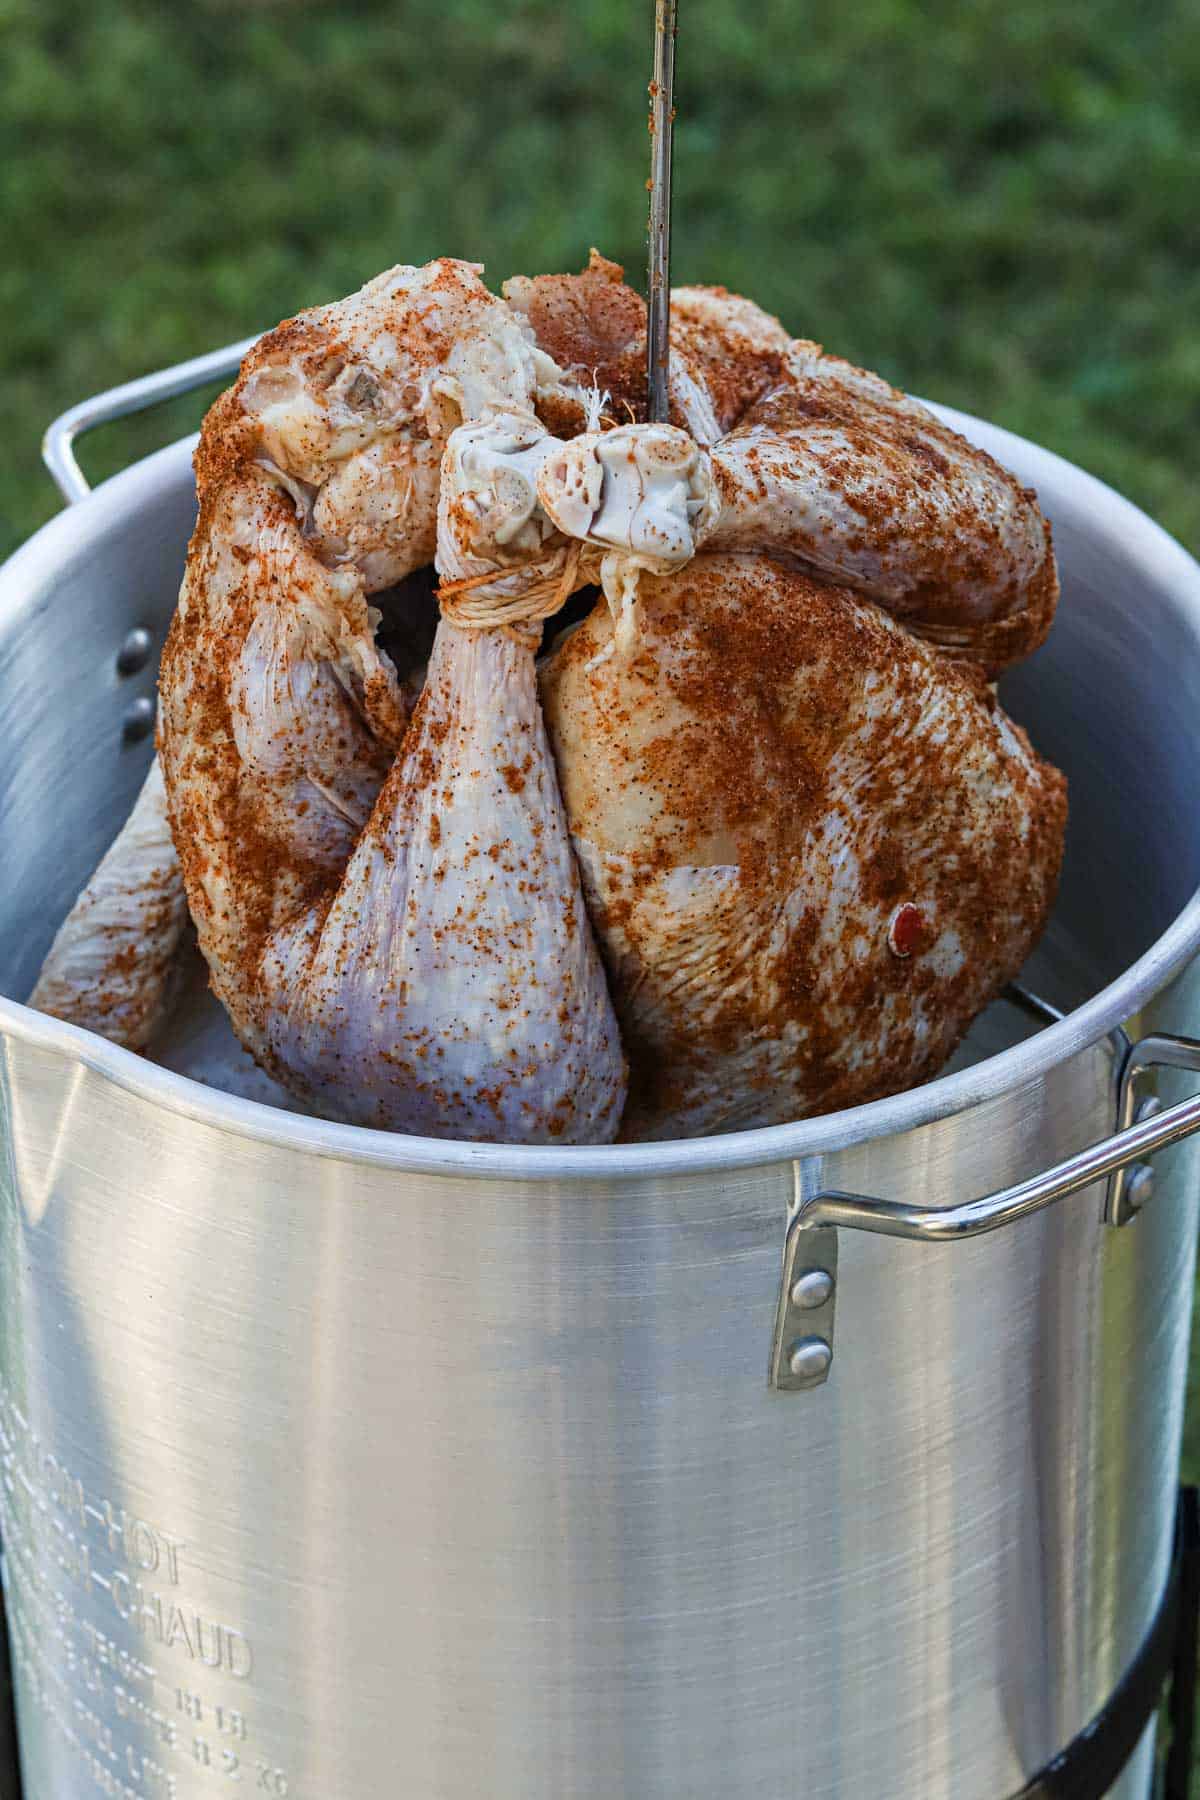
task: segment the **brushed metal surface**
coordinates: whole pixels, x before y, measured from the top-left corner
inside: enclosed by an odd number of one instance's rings
[[[1010,686],[1010,703],[1073,777],[1073,827],[1062,904],[1028,982],[1071,1010],[1063,1022],[907,1096],[823,1120],[704,1142],[571,1152],[425,1143],[328,1125],[218,1094],[17,1005],[60,918],[134,796],[150,747],[122,743],[121,716],[153,672],[118,677],[115,656],[135,626],[161,642],[192,509],[185,445],[147,460],[45,529],[0,578],[0,1198],[0,1487],[25,1771],[31,1800],[275,1793],[301,1800],[642,1799],[803,1794],[806,1800],[994,1800],[1015,1790],[1099,1708],[1149,1625],[1169,1566],[1196,1233],[1197,1153],[1185,1144],[1155,1157],[1156,1196],[1126,1229],[1104,1227],[1102,1182],[991,1236],[940,1246],[840,1233],[836,1356],[826,1384],[803,1397],[770,1393],[764,1380],[788,1219],[797,1200],[827,1188],[941,1206],[1026,1180],[1114,1129],[1116,1096],[1109,1029],[1197,1031],[1196,689],[1200,678],[1200,571],[1137,512],[1047,454],[974,423],[969,429],[1043,491],[1068,576],[1063,616],[1047,648]],[[1148,1750],[1120,1786],[1122,1800],[1145,1796]],[[1168,1102],[1195,1089],[1171,1071],[1156,1079]]]

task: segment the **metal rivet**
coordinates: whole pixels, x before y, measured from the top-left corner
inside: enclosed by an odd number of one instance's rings
[[[122,735],[127,744],[141,741],[153,731],[155,722],[155,703],[151,698],[143,696],[134,700],[127,709],[122,722]]]
[[[788,1354],[788,1364],[791,1374],[798,1379],[818,1379],[826,1374],[832,1362],[832,1348],[825,1339],[813,1336],[797,1340],[791,1347]]]
[[[148,663],[153,645],[153,641],[150,632],[144,628],[138,627],[130,630],[123,642],[116,659],[117,673],[123,676],[129,676],[138,672]]]
[[[1141,1123],[1161,1113],[1164,1108],[1164,1102],[1157,1096],[1151,1095],[1143,1099],[1136,1108],[1134,1119],[1136,1123]]]
[[[790,1300],[793,1307],[802,1310],[814,1310],[826,1304],[832,1295],[834,1284],[832,1276],[824,1269],[807,1269],[799,1274],[793,1282],[790,1292]]]
[[[1125,1203],[1131,1213],[1139,1212],[1153,1197],[1155,1180],[1153,1168],[1146,1163],[1139,1163],[1131,1166],[1127,1173],[1124,1190]]]

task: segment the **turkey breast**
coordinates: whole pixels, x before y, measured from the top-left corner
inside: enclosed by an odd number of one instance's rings
[[[779,1122],[868,1100],[923,1080],[940,1068],[975,1015],[1019,969],[1045,923],[1057,882],[1066,817],[1065,782],[1006,717],[979,671],[956,667],[862,598],[757,555],[701,554],[679,575],[641,580],[637,637],[622,642],[603,604],[562,641],[541,671],[543,700],[572,835],[632,1068],[626,1135],[667,1138]]]

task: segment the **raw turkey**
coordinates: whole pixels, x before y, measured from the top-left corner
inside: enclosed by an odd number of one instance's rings
[[[516,277],[495,298],[473,265],[449,259],[389,271],[346,300],[299,315],[262,339],[206,421],[196,462],[201,512],[162,669],[160,755],[177,861],[169,851],[158,775],[56,941],[34,1001],[138,1048],[150,1043],[166,1012],[190,909],[214,989],[245,1048],[298,1104],[332,1118],[431,1135],[546,1143],[606,1142],[621,1126],[628,1054],[634,1075],[626,1136],[722,1130],[854,1103],[929,1076],[1032,946],[1053,898],[1065,812],[1063,785],[998,709],[986,676],[1031,651],[1049,628],[1058,591],[1049,531],[1032,494],[908,397],[789,334],[754,303],[715,287],[673,294],[670,424],[645,423],[645,305],[596,252],[581,276]],[[573,593],[596,584],[605,598],[545,665],[546,736],[534,667],[542,632]],[[436,563],[441,619],[430,649],[429,563]]]
[[[1050,531],[1033,495],[985,453],[940,422],[926,407],[874,376],[801,341],[782,355],[779,383],[753,405],[710,454],[721,508],[706,536],[707,547],[786,552],[813,572],[861,591],[944,652],[983,663],[992,673],[1027,656],[1044,640],[1053,619],[1059,589]]]
[[[1065,784],[1001,710],[980,671],[955,666],[863,599],[760,556],[701,555],[680,575],[641,579],[636,638],[623,644],[603,603],[563,641],[542,671],[542,694],[573,839],[632,1069],[626,1137],[675,1137],[780,1122],[873,1099],[923,1079],[939,1069],[975,1015],[1019,969],[1043,927],[1055,894],[1065,823]]]
[[[58,931],[28,1002],[34,1008],[95,1032],[128,1049],[144,1050],[159,1031],[176,991],[189,922],[179,865],[169,825],[163,781],[157,759],[152,765],[129,818]]]
[[[604,977],[587,920],[539,709],[533,663],[541,623],[573,590],[580,560],[536,503],[536,468],[554,444],[532,411],[533,392],[557,379],[518,321],[460,264],[400,272],[268,339],[207,423],[197,463],[202,511],[163,668],[162,752],[189,900],[214,985],[244,1045],[295,1095],[330,1116],[391,1129],[507,1141],[598,1142],[615,1136],[624,1099],[624,1061]],[[367,593],[430,553],[430,500],[445,612],[411,730],[403,691],[377,637]],[[434,484],[423,484],[427,442],[439,450]],[[350,481],[350,466],[372,455],[362,483]]]
[[[718,288],[683,288],[672,292],[671,422],[686,429],[707,458],[718,502],[697,528],[708,548],[757,550],[790,557],[812,572],[862,592],[949,654],[982,663],[994,672],[1027,656],[1045,639],[1053,619],[1059,588],[1049,528],[1032,494],[981,450],[944,425],[922,403],[805,340],[791,340],[781,325],[751,302]],[[645,417],[645,305],[623,282],[623,271],[594,253],[583,275],[518,278],[504,289],[549,354],[581,376],[586,370],[610,396],[606,422]],[[555,428],[572,435],[581,429],[578,417],[560,415]]]
[[[604,424],[617,425],[646,420],[647,398],[646,359],[647,310],[645,301],[624,283],[624,270],[594,249],[582,274],[510,278],[502,290],[509,305],[527,324],[535,342],[580,389],[591,387],[605,398]],[[778,380],[782,355],[791,340],[781,324],[753,303],[720,287],[685,287],[671,290],[669,385],[672,423],[687,430],[698,444],[711,445],[741,419],[749,406]],[[557,391],[538,393],[538,412],[559,436],[573,436],[585,426],[582,408]]]

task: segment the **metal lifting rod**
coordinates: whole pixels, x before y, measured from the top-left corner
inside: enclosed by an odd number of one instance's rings
[[[648,297],[648,418],[653,422],[666,422],[669,411],[669,342],[672,146],[674,115],[674,75],[677,22],[677,0],[656,0],[653,78],[650,87],[651,176],[650,183]]]

